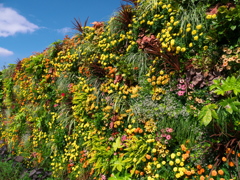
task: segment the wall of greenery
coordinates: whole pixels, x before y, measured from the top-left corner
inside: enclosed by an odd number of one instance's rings
[[[55,42],[41,53],[36,53],[9,66],[1,72],[1,81],[0,104],[1,110],[0,139],[4,141],[12,155],[24,157],[27,168],[40,167],[52,172],[52,179],[78,179],[119,180],[196,179],[227,180],[240,178],[240,7],[239,1],[219,0],[125,0],[113,17],[108,22],[94,22],[92,27],[82,25],[80,21],[75,19],[74,26],[78,32],[72,37]]]

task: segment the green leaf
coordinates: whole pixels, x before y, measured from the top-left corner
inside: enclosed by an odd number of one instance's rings
[[[205,106],[201,109],[201,110],[199,114],[199,115],[198,119],[201,120],[202,123],[206,126],[211,122],[213,118],[218,119],[218,116],[215,110],[213,110],[218,108],[216,104],[209,104]]]
[[[117,165],[117,169],[120,173],[122,170],[122,165],[120,164]]]
[[[234,111],[237,112],[239,111],[239,108],[236,106],[240,106],[240,102],[239,101],[235,101],[236,99],[236,97],[232,97],[234,98],[229,98],[221,101],[219,104],[225,108],[227,112],[229,112],[231,115]]]
[[[119,136],[118,138],[117,138],[115,143],[113,143],[113,148],[115,152],[118,148],[120,148],[124,147],[121,145],[121,141]]]
[[[233,31],[236,29],[236,25],[232,25],[231,27],[230,25],[231,30],[233,30]]]
[[[114,157],[114,159],[112,159],[113,164],[110,166],[113,166],[112,170],[113,172],[116,168],[120,173],[122,170],[124,166],[125,168],[125,162],[121,159],[124,157],[118,157],[120,158]]]

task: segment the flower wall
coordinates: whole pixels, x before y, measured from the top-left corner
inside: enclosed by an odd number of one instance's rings
[[[17,64],[13,64],[1,71],[1,114],[0,137],[4,141],[12,155],[24,157],[24,165],[29,168],[41,167],[51,171],[53,179],[95,179],[104,180],[137,179],[141,180],[174,179],[240,179],[240,70],[240,24],[240,5],[238,1],[215,1],[133,0],[124,0],[123,4],[111,19],[106,22],[94,22],[92,27],[82,26],[81,22],[75,19],[75,27],[78,31],[75,36],[55,42],[42,52],[20,60]]]

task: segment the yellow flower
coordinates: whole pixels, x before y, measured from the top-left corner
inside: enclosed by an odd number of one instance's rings
[[[180,178],[181,176],[180,172],[179,174],[178,172],[175,176],[176,178]]]
[[[193,43],[189,43],[189,47],[192,47],[193,45]]]
[[[171,159],[174,159],[176,155],[173,153],[170,155]]]
[[[156,166],[158,169],[161,168],[161,164],[157,164],[157,166]]]
[[[186,48],[184,46],[182,49],[181,47],[181,52],[185,52],[186,50]]]
[[[194,40],[197,41],[199,37],[198,36],[194,36]]]
[[[208,46],[204,46],[203,49],[206,50],[208,49]]]
[[[181,49],[180,45],[179,47],[178,45],[176,48],[177,51],[180,51]]]
[[[211,19],[212,17],[212,15],[208,15],[207,14],[206,19]]]
[[[191,27],[191,24],[189,23],[188,22],[187,27]]]
[[[165,165],[166,163],[166,161],[162,161],[162,164]]]
[[[152,150],[152,153],[155,153],[156,151],[156,149],[154,147]]]
[[[214,14],[210,17],[213,19],[217,18],[216,17],[216,14]]]
[[[181,156],[181,152],[177,152],[177,156]]]
[[[178,164],[181,162],[180,159],[177,158],[175,161],[177,165]]]
[[[191,30],[190,26],[189,28],[186,29],[186,32],[192,31]]]
[[[196,29],[198,29],[198,30],[202,28],[202,25],[200,25],[202,24],[198,25],[197,24]]]
[[[169,163],[170,166],[173,166],[174,164],[173,160],[172,162],[171,160]]]
[[[178,171],[178,169],[179,168],[175,167],[173,169],[174,172]]]
[[[170,44],[172,47],[175,43],[175,40],[173,38],[170,42]]]
[[[178,21],[176,21],[172,24],[175,26],[180,22]]]
[[[196,32],[198,31],[194,30],[192,31],[192,35],[194,35],[198,33]]]
[[[180,166],[184,166],[184,162],[182,162],[181,161]]]

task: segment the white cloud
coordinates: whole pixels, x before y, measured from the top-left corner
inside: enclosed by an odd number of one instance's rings
[[[38,26],[30,22],[24,17],[14,10],[12,8],[4,7],[3,4],[0,4],[0,37],[7,37],[15,34],[19,32],[22,33],[32,32],[39,28]]]
[[[0,56],[9,56],[15,54],[13,52],[1,47],[0,48]]]
[[[59,29],[57,29],[57,32],[63,34],[67,34],[72,32],[72,28],[66,27],[65,28]]]

